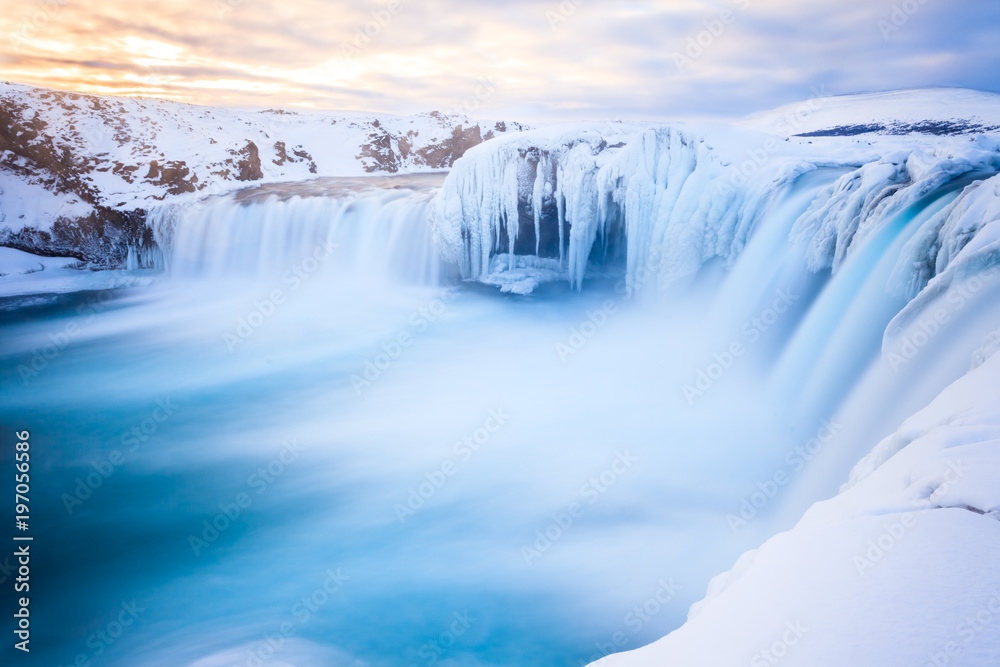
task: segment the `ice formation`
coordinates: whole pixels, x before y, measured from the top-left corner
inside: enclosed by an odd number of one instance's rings
[[[506,137],[470,151],[450,174],[431,214],[442,255],[459,264],[465,278],[491,283],[505,266],[490,263],[495,254],[506,253],[510,270],[515,254],[557,259],[560,276],[579,289],[589,269],[623,260],[629,285],[636,288],[651,266],[658,284],[665,286],[696,273],[702,264],[715,256],[727,259],[738,255],[759,216],[781,191],[814,166],[802,160],[768,161],[742,173],[731,162],[739,157],[732,151],[715,150],[704,135],[684,126],[652,126],[618,123],[599,126],[573,126],[535,131]],[[755,142],[778,145],[778,140],[755,133],[716,128],[717,139],[750,146]]]

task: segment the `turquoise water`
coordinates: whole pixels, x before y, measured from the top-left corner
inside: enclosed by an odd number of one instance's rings
[[[47,298],[48,303],[3,312],[3,437],[28,428],[32,442],[33,659],[49,664],[153,665],[358,664],[385,665],[576,665],[611,649],[638,647],[678,626],[713,574],[729,565],[754,537],[732,535],[722,517],[731,507],[732,488],[751,487],[762,456],[730,452],[744,431],[770,429],[769,419],[746,403],[737,408],[720,395],[732,422],[712,424],[685,404],[679,381],[688,372],[682,338],[667,344],[659,315],[622,301],[609,283],[579,295],[557,286],[531,299],[512,299],[474,288],[404,288],[367,292],[318,284],[292,295],[232,353],[226,338],[268,289],[237,289],[206,296],[169,283],[157,287]],[[618,304],[597,332],[563,363],[557,348],[610,300]],[[411,342],[358,393],[352,379],[402,335]],[[58,350],[36,374],[21,374],[50,342]],[[121,629],[122,605],[142,611]],[[75,332],[63,348],[52,342],[68,330]],[[536,530],[557,538],[539,542]]]

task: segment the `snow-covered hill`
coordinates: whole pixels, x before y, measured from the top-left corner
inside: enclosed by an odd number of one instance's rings
[[[852,136],[872,134],[895,135],[913,134],[952,135],[1000,131],[1000,94],[975,90],[952,88],[930,88],[855,95],[833,96],[818,95],[811,100],[786,105],[774,110],[755,114],[738,122],[741,126],[784,136]]]
[[[408,117],[345,112],[292,112],[276,109],[245,111],[196,106],[159,100],[92,96],[0,83],[0,244],[47,254],[69,254],[94,264],[119,265],[128,245],[149,245],[143,222],[144,211],[164,201],[188,199],[230,190],[255,182],[302,180],[315,177],[405,173],[447,169],[469,148],[502,133],[525,129],[518,123],[498,121],[478,122],[465,117],[434,112]]]

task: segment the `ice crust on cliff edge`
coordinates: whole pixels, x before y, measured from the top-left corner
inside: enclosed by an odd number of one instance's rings
[[[624,242],[625,274],[630,285],[638,287],[641,273],[651,272],[661,288],[693,275],[713,256],[729,261],[738,257],[758,221],[774,203],[793,189],[799,176],[819,168],[837,168],[848,172],[818,194],[809,209],[795,222],[790,241],[804,242],[811,270],[838,269],[854,250],[896,216],[964,176],[984,179],[1000,170],[1000,136],[946,137],[909,136],[904,147],[898,137],[862,141],[853,139],[787,140],[731,127],[678,125],[645,127],[631,124],[547,128],[504,137],[469,151],[449,175],[432,213],[436,236],[443,257],[458,264],[467,279],[496,283],[505,266],[490,260],[500,254],[508,256],[507,269],[514,269],[514,255],[532,255],[558,260],[558,275],[580,288],[590,266],[603,260],[590,255],[596,243],[607,248],[609,235],[619,234]],[[889,290],[912,298],[978,234],[989,235],[997,219],[996,188],[974,181],[962,197],[918,234],[925,242],[908,245]],[[558,241],[556,249],[545,253],[539,243],[547,228]],[[535,237],[515,254],[515,244],[524,234]],[[928,249],[947,248],[940,261]]]
[[[490,259],[497,254],[514,255],[518,238],[532,233],[533,238],[520,253],[558,260],[558,273],[579,289],[584,279],[595,243],[607,253],[615,240],[626,245],[606,260],[625,260],[629,282],[635,283],[641,267],[656,266],[660,285],[695,273],[702,263],[713,257],[731,258],[740,252],[758,214],[777,191],[814,166],[801,160],[769,161],[756,167],[744,187],[736,187],[728,180],[727,161],[738,159],[738,146],[780,143],[776,138],[723,126],[711,126],[711,132],[700,132],[688,126],[649,126],[632,123],[605,124],[560,126],[508,136],[469,151],[449,174],[431,217],[443,257],[460,265],[464,277],[489,283],[498,279]],[[556,247],[541,248],[540,238],[548,231]]]

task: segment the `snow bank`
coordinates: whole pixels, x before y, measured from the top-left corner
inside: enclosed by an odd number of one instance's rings
[[[12,248],[0,247],[0,276],[30,274],[50,269],[66,268],[79,263],[76,258],[56,257],[43,257],[35,255]]]
[[[18,297],[30,295],[66,293],[87,290],[101,290],[150,286],[157,278],[146,271],[81,271],[76,268],[81,262],[75,258],[38,256],[12,248],[0,247],[0,297]]]

